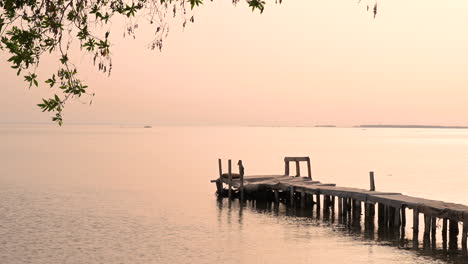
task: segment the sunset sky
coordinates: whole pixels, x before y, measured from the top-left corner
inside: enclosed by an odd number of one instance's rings
[[[243,1],[236,8],[228,1],[215,0],[195,9],[195,22],[183,31],[179,23],[174,23],[162,52],[148,50],[145,45],[150,41],[154,27],[141,27],[135,40],[122,37],[123,29],[116,20],[112,29],[113,43],[113,74],[109,77],[96,71],[87,55],[77,55],[82,77],[96,94],[92,106],[87,105],[88,100],[69,102],[64,113],[65,123],[173,124],[268,125],[305,125],[334,124],[340,126],[375,123],[400,124],[468,125],[468,2],[464,0],[441,1],[429,0],[387,0],[378,2],[379,13],[374,21],[371,11],[366,13],[367,1],[347,0],[315,1],[305,0],[284,0],[280,6],[269,0],[264,13],[252,12]],[[45,87],[27,89],[25,84],[5,62],[6,54],[1,53],[0,74],[3,101],[0,105],[0,122],[49,122],[51,114],[43,114],[35,105],[50,91]],[[40,66],[45,69],[55,69],[56,63],[45,62]]]

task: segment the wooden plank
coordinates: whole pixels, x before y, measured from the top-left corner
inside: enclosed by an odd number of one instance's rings
[[[285,157],[284,160],[289,162],[294,161],[294,162],[297,161],[305,161],[309,160],[309,157]]]

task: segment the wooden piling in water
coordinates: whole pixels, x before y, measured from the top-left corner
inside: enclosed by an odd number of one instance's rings
[[[301,208],[305,208],[305,204],[306,194],[303,190],[301,193]]]
[[[401,216],[400,212],[400,208],[395,208],[394,211],[395,211],[394,214],[394,226],[396,229],[400,228],[401,220],[400,216]]]
[[[216,180],[216,186],[218,195],[222,195],[223,190],[222,175],[222,160],[220,159],[218,159],[219,174],[219,178],[220,179]]]
[[[230,159],[228,161],[228,198],[231,199],[232,197],[232,166],[231,162],[232,163]]]
[[[280,190],[276,189],[274,191],[275,202],[278,203],[279,203],[279,191]]]
[[[343,205],[342,198],[338,196],[338,217],[341,218],[342,218],[343,214]]]
[[[240,199],[242,203],[244,200],[244,168],[242,162],[242,160],[239,160],[238,163],[239,168],[240,184],[239,191],[240,189]]]
[[[378,225],[380,226],[384,226],[385,224],[385,207],[382,203],[378,203]]]
[[[436,235],[437,223],[437,218],[435,217],[431,217],[431,235],[434,239]]]
[[[292,185],[290,188],[289,186],[290,194],[290,205],[293,206],[294,204],[294,188]]]
[[[462,249],[463,251],[467,251],[467,241],[468,225],[468,219],[463,219],[463,223],[462,236],[462,242],[461,240],[462,245]]]
[[[416,237],[418,236],[419,228],[419,213],[418,209],[414,208],[416,209],[413,209],[413,237],[416,236]]]
[[[406,208],[407,207],[403,206],[401,208],[401,224],[403,230],[406,226]]]
[[[452,219],[450,219],[449,222],[449,250],[456,251],[458,248],[458,236],[459,232],[458,223],[456,220]]]
[[[443,249],[446,250],[447,248],[447,229],[448,225],[447,227],[448,220],[447,218],[443,218],[442,231],[442,239]]]
[[[424,239],[428,239],[430,237],[431,223],[431,217],[429,215],[425,214],[424,215],[424,222],[425,226],[424,231]]]

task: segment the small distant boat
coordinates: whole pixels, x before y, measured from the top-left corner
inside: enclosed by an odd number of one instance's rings
[[[145,126],[143,127],[145,128],[152,128],[152,126],[147,126],[149,125]]]

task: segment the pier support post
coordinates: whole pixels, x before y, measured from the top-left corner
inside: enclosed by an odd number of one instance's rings
[[[431,244],[434,249],[436,246],[436,233],[437,225],[436,221],[437,219],[436,217],[432,217],[431,222]]]
[[[449,222],[449,250],[454,251],[458,250],[458,236],[459,232],[458,223],[456,220],[450,219]]]
[[[320,218],[321,203],[320,198],[320,192],[317,192],[316,195],[316,211],[317,219]]]
[[[219,178],[216,182],[217,191],[218,195],[222,197],[223,190],[222,175],[222,160],[220,159],[218,159],[219,174]]]
[[[402,206],[401,209],[401,224],[402,230],[404,230],[406,226],[406,206]]]
[[[463,221],[462,238],[462,242],[461,240],[462,246],[462,248],[466,253],[467,249],[467,241],[468,225],[468,219],[464,219]]]
[[[384,226],[385,224],[385,208],[383,204],[382,203],[378,203],[378,225],[380,226]]]
[[[305,204],[306,194],[304,191],[305,190],[302,190],[301,195],[301,208],[305,208]]]
[[[294,188],[292,185],[290,188],[289,186],[290,192],[290,205],[293,206],[294,204]]]
[[[230,159],[228,161],[228,198],[231,199],[232,197],[232,163]]]
[[[240,188],[239,186],[240,192],[240,201],[243,202],[244,202],[244,168],[242,162],[242,160],[239,160],[238,163],[239,168],[240,182]]]
[[[331,210],[333,214],[335,210],[335,196],[331,196]]]
[[[279,190],[277,189],[274,190],[275,202],[278,203],[279,203]]]
[[[338,218],[341,219],[343,215],[343,202],[342,197],[339,197],[338,195]]]
[[[425,226],[424,231],[424,240],[425,240],[429,239],[430,235],[431,225],[431,217],[428,215],[424,214],[424,222]]]
[[[419,230],[419,212],[417,208],[414,208],[413,211],[413,237],[418,236]]]
[[[447,250],[447,228],[448,220],[447,218],[443,218],[442,231],[442,239],[443,249],[446,250]]]
[[[395,229],[399,229],[400,227],[401,222],[400,215],[400,208],[394,208],[394,225]]]

